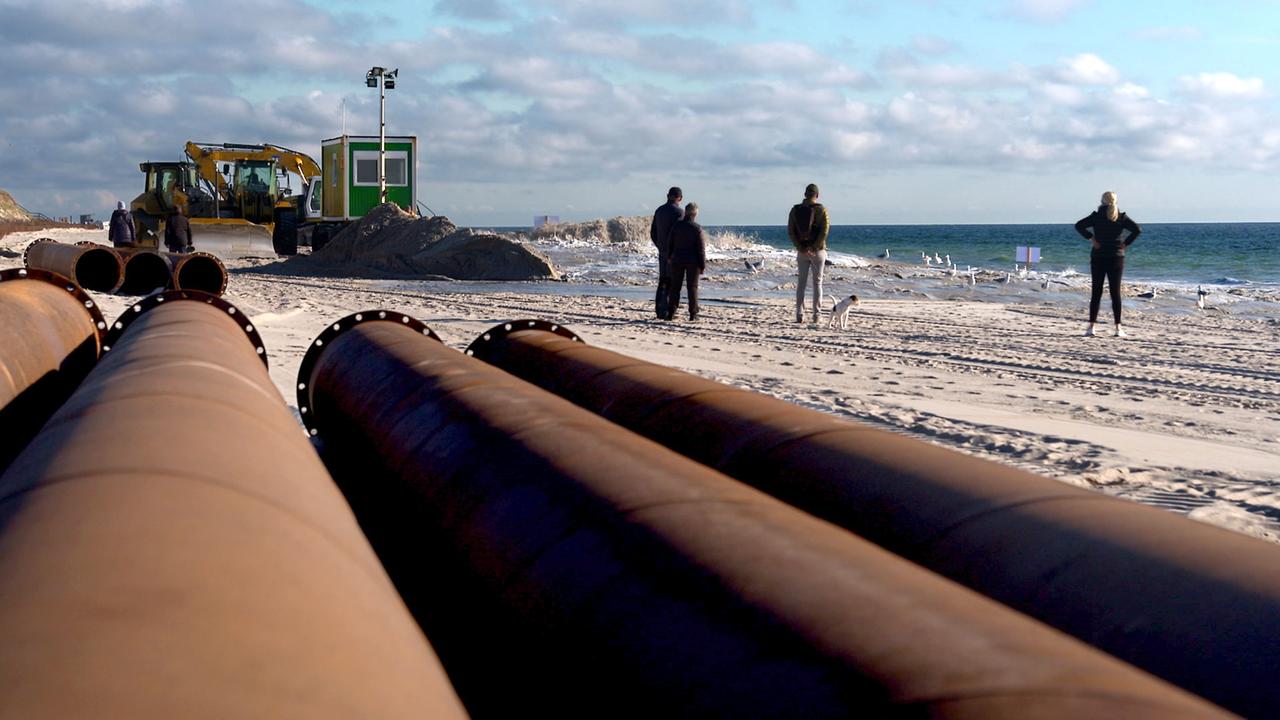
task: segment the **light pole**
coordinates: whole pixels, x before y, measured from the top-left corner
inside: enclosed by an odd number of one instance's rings
[[[385,167],[385,90],[394,89],[399,68],[389,71],[379,66],[374,66],[366,74],[366,87],[378,87],[380,102],[379,111],[380,119],[379,142],[379,173],[380,203],[387,203],[387,193]]]

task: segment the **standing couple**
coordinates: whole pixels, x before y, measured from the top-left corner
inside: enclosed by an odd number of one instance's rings
[[[696,320],[698,312],[697,292],[699,276],[705,273],[705,233],[696,221],[698,205],[690,202],[682,211],[680,204],[683,198],[680,187],[670,187],[666,202],[655,211],[650,230],[651,238],[658,251],[659,281],[655,299],[656,314],[661,319],[672,320],[679,305],[681,284],[687,284],[689,295],[690,320]],[[815,183],[805,188],[804,201],[792,207],[788,221],[788,235],[797,251],[798,280],[796,291],[796,322],[803,322],[803,303],[808,277],[812,275],[813,289],[812,307],[814,324],[820,320],[823,271],[827,254],[825,245],[831,224],[825,207],[818,202],[819,190]]]
[[[681,285],[688,285],[689,320],[696,320],[699,312],[698,297],[698,278],[705,273],[705,234],[697,222],[698,204],[691,202],[681,208],[682,192],[679,187],[670,187],[667,196],[667,203],[655,210],[650,231],[651,239],[658,251],[659,281],[655,299],[655,309],[658,319],[672,320],[680,304]]]

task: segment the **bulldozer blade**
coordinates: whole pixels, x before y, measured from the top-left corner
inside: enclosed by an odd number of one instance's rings
[[[209,253],[224,259],[249,256],[273,258],[277,256],[272,240],[271,230],[267,226],[259,225],[241,220],[222,220],[212,221],[193,218],[190,222],[194,250]]]

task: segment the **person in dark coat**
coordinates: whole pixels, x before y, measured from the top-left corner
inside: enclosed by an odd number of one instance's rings
[[[1101,203],[1098,209],[1075,224],[1075,229],[1086,239],[1091,240],[1092,248],[1090,261],[1092,281],[1089,322],[1084,335],[1092,337],[1100,307],[1103,279],[1108,283],[1115,325],[1114,336],[1119,337],[1126,336],[1121,324],[1121,290],[1120,286],[1126,248],[1134,242],[1141,232],[1140,226],[1124,213],[1118,211],[1116,193],[1109,191],[1102,194]],[[1127,229],[1128,235],[1122,238]]]
[[[123,201],[117,201],[117,207],[111,217],[109,224],[109,240],[114,247],[123,247],[127,248],[136,246],[136,235],[132,215],[127,209]]]
[[[190,252],[193,246],[190,225],[182,207],[178,206],[175,212],[167,221],[164,233],[164,243],[169,252],[180,253]]]
[[[682,190],[678,187],[670,187],[667,196],[667,203],[656,209],[654,213],[650,231],[651,239],[658,251],[659,280],[655,298],[655,312],[659,318],[666,319],[669,302],[668,295],[671,280],[669,258],[667,254],[670,242],[670,234],[676,223],[682,219],[683,213],[679,204],[682,200]]]
[[[698,204],[691,202],[685,206],[682,219],[675,224],[672,230],[669,249],[671,281],[669,303],[665,319],[672,320],[680,303],[681,285],[687,283],[689,304],[688,308],[690,321],[696,320],[699,311],[698,298],[698,286],[699,276],[704,274],[706,262],[705,251],[706,240],[704,231],[696,221],[698,213]]]

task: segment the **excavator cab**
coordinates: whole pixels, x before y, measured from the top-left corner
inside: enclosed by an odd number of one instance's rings
[[[181,206],[189,216],[212,213],[216,205],[214,198],[207,190],[199,185],[196,166],[186,162],[148,162],[139,164],[140,170],[146,175],[144,191],[131,202],[130,210],[134,220],[137,242],[140,247],[158,248],[163,235],[165,222]]]
[[[277,192],[276,168],[274,163],[265,161],[238,161],[235,166],[233,188],[239,217],[254,223],[266,224],[275,222],[275,211]]]

